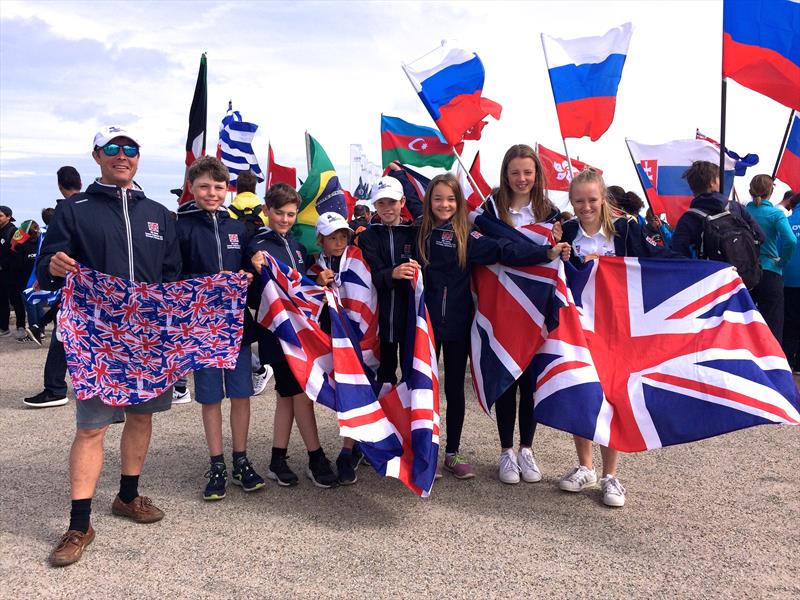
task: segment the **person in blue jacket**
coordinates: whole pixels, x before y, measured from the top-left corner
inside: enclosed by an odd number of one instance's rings
[[[203,493],[204,500],[219,500],[225,497],[228,476],[223,454],[222,412],[221,404],[224,397],[231,398],[230,423],[232,442],[232,482],[251,492],[265,487],[264,479],[256,472],[247,456],[247,440],[250,421],[250,397],[253,393],[250,344],[254,341],[255,324],[249,310],[244,310],[243,337],[234,369],[226,370],[210,367],[194,371],[195,400],[202,405],[202,418],[210,459],[210,466],[206,474],[208,480]],[[244,272],[247,230],[243,222],[231,218],[222,206],[226,197],[229,181],[229,170],[215,157],[205,156],[195,161],[188,170],[188,180],[195,200],[179,207],[176,227],[182,255],[182,279],[189,279],[224,272]]]
[[[487,264],[530,265],[549,261],[562,254],[565,259],[569,256],[569,244],[558,244],[552,247],[542,246],[529,242],[516,242],[506,238],[499,239],[482,235],[470,227],[464,196],[457,179],[453,174],[447,173],[433,178],[426,191],[417,241],[417,251],[423,271],[426,304],[433,328],[437,352],[443,355],[445,397],[446,401],[446,440],[444,468],[460,480],[475,477],[474,469],[459,451],[465,413],[464,385],[467,361],[470,349],[470,327],[474,312],[473,298],[470,289],[471,264]]]
[[[69,201],[59,203],[42,248],[37,268],[37,277],[41,288],[53,290],[62,286],[67,273],[75,271],[78,263],[101,272],[137,282],[156,283],[176,281],[181,274],[181,257],[173,219],[165,207],[147,197],[134,180],[140,157],[140,145],[135,135],[118,126],[109,126],[100,130],[94,138],[92,155],[102,175],[83,192],[72,196]],[[105,433],[111,423],[124,421],[120,447],[122,473],[119,492],[112,504],[112,513],[139,523],[151,523],[163,519],[164,513],[138,491],[139,478],[151,438],[153,413],[169,410],[171,406],[171,390],[142,404],[124,407],[106,405],[97,397],[76,402],[76,433],[70,454],[71,508],[69,528],[50,555],[50,563],[55,566],[69,565],[79,560],[85,548],[95,537],[90,521],[92,499],[102,469]]]
[[[783,267],[784,287],[784,312],[783,349],[791,367],[795,373],[800,372],[800,252],[796,245],[790,261]],[[797,208],[800,203],[800,193],[792,195],[790,203],[794,208],[787,220],[796,242],[800,245],[800,209]]]
[[[748,188],[753,201],[746,206],[747,210],[758,223],[765,235],[759,249],[759,259],[762,269],[762,276],[758,283],[750,292],[755,303],[776,339],[781,342],[783,335],[784,310],[783,279],[783,268],[790,260],[797,243],[784,212],[771,204],[770,199],[775,185],[770,175],[761,174],[753,177]],[[782,242],[778,249],[778,240]]]
[[[317,487],[330,488],[337,485],[337,477],[321,446],[314,411],[314,405],[294,376],[285,357],[279,341],[275,334],[258,326],[260,364],[270,364],[273,368],[277,397],[274,420],[272,456],[267,476],[282,486],[291,486],[298,483],[298,478],[287,464],[287,450],[293,422],[297,422],[298,429],[308,452],[309,460],[306,474]],[[311,264],[305,247],[292,236],[290,231],[296,220],[301,200],[296,190],[287,184],[279,183],[270,187],[265,196],[265,210],[269,225],[261,228],[247,248],[257,279],[261,280],[261,270],[265,263],[264,251],[302,274],[306,273]]]

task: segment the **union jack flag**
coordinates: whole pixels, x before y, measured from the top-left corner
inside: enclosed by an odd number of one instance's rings
[[[296,272],[287,276],[287,267],[268,255],[264,273],[266,283],[257,320],[277,335],[292,372],[311,399],[336,411],[340,426],[340,434],[359,441],[361,449],[379,474],[397,478],[418,495],[425,497],[429,495],[435,477],[439,444],[438,374],[432,330],[425,307],[422,280],[418,275],[413,283],[414,302],[410,303],[409,322],[416,326],[409,329],[409,355],[403,359],[410,365],[408,378],[394,386],[376,384],[373,371],[367,366],[358,341],[357,327],[341,300],[337,288],[316,288],[324,297],[331,319],[331,336],[323,332],[315,318],[304,307],[311,282],[306,279],[304,285],[284,285],[301,277]],[[299,302],[292,291],[306,288]]]
[[[480,405],[487,414],[498,397],[524,373],[538,349],[559,322],[559,309],[567,305],[567,292],[564,268],[560,257],[548,263],[523,267],[512,267],[499,264],[489,265],[474,265],[472,269],[472,285],[475,309],[471,332],[471,366],[473,382]],[[552,241],[552,226],[539,224],[514,228],[480,209],[472,215],[475,224],[484,235],[495,237],[509,237],[549,246]]]
[[[559,326],[548,338],[534,361],[536,420],[624,452],[634,452],[697,440],[760,424],[775,423],[800,424],[800,397],[784,354],[754,305],[738,274],[728,265],[711,261],[670,260],[603,257],[578,268],[567,265],[568,283],[576,302],[563,312]]]
[[[78,400],[99,396],[104,403],[111,405],[133,405],[155,398],[191,371],[207,367],[234,368],[241,344],[247,280],[243,274],[225,273],[167,284],[146,284],[129,281],[80,266],[77,271],[67,276],[58,325],[64,344],[67,363]]]

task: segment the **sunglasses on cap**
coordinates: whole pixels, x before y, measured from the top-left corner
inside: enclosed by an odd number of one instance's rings
[[[108,143],[100,148],[106,156],[112,157],[118,155],[121,149],[125,157],[135,157],[139,155],[139,147],[135,145],[123,145]]]

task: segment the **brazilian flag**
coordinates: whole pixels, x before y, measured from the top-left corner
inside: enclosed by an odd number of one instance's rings
[[[336,212],[347,218],[347,212],[346,199],[333,165],[319,142],[306,132],[306,145],[308,165],[308,176],[298,192],[302,200],[297,219],[292,231],[293,235],[303,244],[310,253],[321,251],[316,243],[315,225],[319,215],[326,212]]]

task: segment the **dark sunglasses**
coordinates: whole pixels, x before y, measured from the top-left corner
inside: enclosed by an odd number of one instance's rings
[[[139,147],[135,145],[122,145],[110,143],[100,147],[105,155],[111,157],[118,155],[121,149],[126,157],[135,157],[139,155]]]

